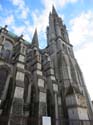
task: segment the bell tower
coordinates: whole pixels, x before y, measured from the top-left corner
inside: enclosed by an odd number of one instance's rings
[[[75,58],[73,51],[73,47],[70,43],[66,26],[63,22],[61,18],[58,15],[53,5],[52,10],[52,11],[49,15],[49,25],[47,28],[47,41],[49,54],[53,64],[54,68],[54,70],[55,76],[58,82],[59,89],[59,93],[61,97],[62,101],[64,118],[68,118],[71,119],[71,114],[67,112],[69,112],[67,107],[69,107],[68,104],[68,102],[66,98],[68,98],[72,97],[72,95],[68,95],[67,97],[68,90],[71,88],[74,88],[71,90],[74,90],[73,94],[73,98],[74,96],[77,98],[76,96],[79,95],[80,95],[80,98],[82,98],[85,103],[86,107],[88,104],[89,108],[88,106],[87,108],[83,106],[82,101],[81,103],[79,98],[78,103],[76,100],[76,108],[79,102],[81,107],[84,107],[81,109],[80,109],[82,113],[85,112],[85,117],[82,118],[88,120],[89,118],[89,114],[91,114],[89,110],[92,108],[89,105],[90,101],[89,98],[85,97],[87,94],[87,92],[81,71],[79,67],[76,59]],[[76,109],[77,116],[80,116],[80,112]],[[75,119],[79,119],[79,117],[74,117]],[[78,93],[77,91],[78,89]],[[81,117],[80,119],[82,119]],[[75,113],[74,114],[75,116]]]

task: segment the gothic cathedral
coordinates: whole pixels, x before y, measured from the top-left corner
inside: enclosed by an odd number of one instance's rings
[[[93,110],[89,95],[88,94],[86,86],[83,79],[82,73],[73,52],[73,47],[69,40],[68,33],[66,27],[63,23],[61,18],[58,15],[54,7],[53,8],[49,15],[49,25],[47,28],[47,47],[44,49],[39,49],[39,45],[37,31],[36,29],[33,37],[32,44],[23,39],[22,35],[18,37],[18,36],[14,34],[7,30],[7,26],[0,28],[0,121],[0,125],[43,125],[41,120],[43,116],[47,116],[51,117],[51,125],[81,125],[82,124],[71,123],[70,122],[66,123],[61,121],[66,120],[68,121],[73,120],[89,120],[93,119]],[[90,125],[89,123],[85,125]]]

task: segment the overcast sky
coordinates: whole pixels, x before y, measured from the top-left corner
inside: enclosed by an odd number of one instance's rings
[[[91,98],[93,100],[93,55],[92,57],[93,51],[93,0],[0,0],[0,25],[3,26],[6,24],[8,25],[8,29],[14,33],[20,36],[22,34],[24,34],[24,39],[28,40],[30,43],[35,29],[37,26],[38,34],[39,38],[40,48],[44,48],[46,45],[46,27],[48,24],[48,19],[49,13],[52,9],[52,5],[54,5],[59,15],[62,17],[64,24],[66,24],[69,34],[70,42],[74,47],[74,52],[78,62],[82,70],[87,88]]]

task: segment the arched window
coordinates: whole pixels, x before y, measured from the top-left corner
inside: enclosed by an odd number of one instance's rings
[[[13,49],[13,45],[9,40],[5,40],[4,43],[4,49],[7,50],[12,50]]]
[[[25,75],[24,82],[24,102],[26,102],[28,94],[29,81],[29,77],[28,79],[27,75]]]
[[[70,63],[71,76],[74,84],[75,85],[78,83],[77,78],[77,77],[74,65],[71,60],[72,59],[69,59]]]
[[[63,50],[66,55],[67,53],[67,47],[64,43],[63,45]]]
[[[4,68],[0,68],[0,99],[3,93],[4,88],[8,75],[8,71]]]
[[[12,41],[6,40],[5,40],[3,44],[2,55],[4,58],[9,59],[10,58],[12,53],[13,45],[11,42]]]

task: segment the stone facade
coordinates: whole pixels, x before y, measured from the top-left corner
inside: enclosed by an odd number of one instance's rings
[[[36,29],[31,44],[23,39],[23,34],[19,37],[8,31],[6,26],[0,29],[0,117],[4,116],[7,120],[3,121],[2,120],[2,124],[7,125],[40,125],[42,124],[41,120],[42,116],[50,116],[51,118],[52,125],[62,125],[61,121],[55,119],[60,119],[62,120],[67,119],[72,120],[70,119],[77,120],[91,120],[93,115],[93,107],[90,100],[83,78],[82,73],[78,64],[74,56],[73,47],[70,43],[66,27],[63,23],[61,18],[58,15],[54,7],[53,6],[52,11],[49,15],[49,25],[47,28],[47,47],[44,49],[39,49],[39,46],[37,33]]]

